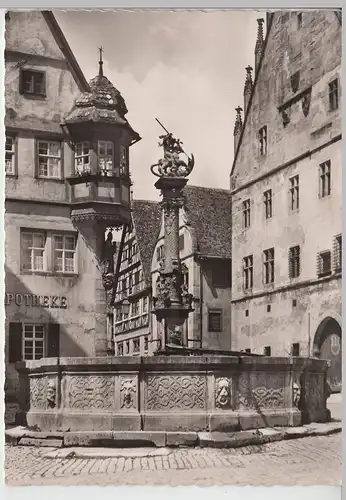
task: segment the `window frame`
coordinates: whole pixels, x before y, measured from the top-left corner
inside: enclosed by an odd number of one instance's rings
[[[243,288],[245,291],[249,291],[253,289],[253,273],[254,263],[253,254],[244,257],[243,260]]]
[[[47,348],[47,325],[39,323],[24,322],[22,325],[22,360],[25,361],[38,360],[43,358],[46,356]],[[26,341],[28,342],[32,339],[32,347],[33,353],[32,358],[26,358],[25,351]],[[42,357],[34,357],[36,342],[42,342]],[[42,327],[43,331],[43,335],[42,338],[35,338],[35,333],[36,327]],[[33,327],[33,334],[32,338],[26,337],[25,332],[25,327]]]
[[[18,175],[18,138],[16,134],[10,132],[6,132],[5,139],[5,176],[8,177],[17,177]],[[6,167],[6,154],[11,154],[12,156],[13,172],[7,172]],[[12,150],[6,150],[6,145],[7,139],[11,139],[12,141]]]
[[[26,97],[31,98],[39,98],[43,99],[47,98],[46,72],[40,70],[28,68],[20,68],[19,84],[19,88],[20,94]],[[31,73],[31,75],[34,79],[36,75],[41,75],[42,79],[41,86],[41,91],[39,92],[35,91],[35,87],[36,85],[34,81],[34,91],[29,91],[25,89],[25,73]]]
[[[334,272],[338,273],[342,271],[342,234],[340,233],[334,237],[334,253],[333,251],[334,257]]]
[[[208,310],[208,332],[213,333],[219,333],[223,332],[223,309],[211,308],[209,309]],[[220,326],[215,328],[212,324],[211,318],[213,314],[218,316],[219,325]]]
[[[74,143],[73,147],[74,151],[74,173],[76,176],[80,175],[82,176],[87,174],[91,174],[91,155],[92,151],[91,144],[89,141],[81,141]],[[78,159],[82,159],[83,161],[83,166],[82,170],[77,168],[77,163]],[[81,147],[81,154],[77,154],[77,150],[79,145],[83,145]],[[84,152],[84,148],[88,148],[88,152],[86,155]],[[83,159],[88,158],[88,163],[85,163]],[[86,165],[88,165],[88,168],[86,168]]]
[[[251,200],[252,199],[248,198],[242,202],[242,221],[243,229],[248,229],[251,225]]]
[[[259,155],[262,157],[267,155],[267,150],[268,134],[267,125],[263,125],[258,131],[259,151]]]
[[[64,160],[63,162],[64,154],[64,142],[56,138],[37,137],[35,141],[36,160],[35,163],[35,177],[41,180],[54,181],[58,181],[60,182],[64,180]],[[55,159],[59,158],[59,176],[42,175],[40,171],[40,157],[47,157],[47,172],[49,175],[49,159],[51,158]],[[48,143],[46,144],[54,143],[59,145],[60,157],[53,155],[44,155],[39,153],[40,143]]]
[[[329,112],[333,112],[339,109],[340,95],[340,93],[339,78],[337,77],[328,83],[328,94]],[[333,84],[335,84],[335,88],[332,88]]]
[[[120,145],[119,156],[119,175],[122,176],[127,176],[129,171],[129,150],[128,146]]]
[[[289,279],[295,279],[300,277],[301,271],[301,250],[300,245],[296,245],[294,246],[289,248],[288,258],[289,274]],[[296,270],[296,272],[293,271]]]
[[[317,256],[318,262],[318,267],[317,271],[318,277],[323,277],[328,276],[332,274],[332,254],[330,250],[326,250],[319,252]],[[328,254],[329,258],[330,265],[328,270],[323,269],[323,256],[327,256]]]
[[[263,282],[264,286],[273,285],[275,281],[275,251],[274,247],[273,247],[263,251]]]
[[[271,188],[263,192],[263,198],[264,208],[265,220],[269,220],[272,219],[273,215],[273,195],[272,190]]]
[[[332,161],[328,160],[324,162],[322,162],[319,166],[319,197],[321,198],[325,198],[331,195],[331,162]]]
[[[51,234],[52,240],[52,269],[54,273],[67,275],[76,274],[77,264],[77,240],[76,235],[67,232],[65,233],[61,233],[53,231]],[[73,271],[66,271],[65,268],[66,264],[65,263],[65,253],[73,253]],[[55,256],[56,252],[63,252],[62,262],[63,260],[63,270],[57,270],[56,268],[55,261],[56,257]],[[65,249],[65,240],[68,238],[73,238],[74,249]],[[60,237],[64,238],[63,239],[63,248],[57,248],[55,244],[55,240]]]
[[[78,261],[77,257],[78,253],[78,233],[71,231],[63,231],[39,229],[27,227],[22,227],[20,230],[20,270],[21,274],[42,274],[56,276],[78,276]],[[64,240],[68,237],[74,238],[74,250],[67,249],[66,252],[74,252],[74,271],[60,271],[55,269],[55,253],[56,249],[54,245],[54,238],[58,236],[62,236]],[[44,237],[44,246],[42,247],[29,246],[25,249],[23,245],[25,235],[30,235],[34,244],[34,235],[39,235]],[[42,254],[43,264],[42,269],[33,268],[32,264],[34,260],[35,250],[39,250],[43,252]],[[31,262],[31,268],[29,269],[24,267],[25,258],[24,257],[25,250],[31,250],[31,254],[30,258]]]
[[[113,141],[99,140],[97,142],[97,160],[98,172],[107,177],[113,176],[115,171],[114,151],[115,147],[113,146],[115,146]],[[106,166],[108,158],[111,158],[111,169],[109,169],[105,166],[105,167],[101,167],[100,164],[100,159],[104,159],[105,160],[105,164]],[[111,155],[107,154],[107,149],[111,144],[112,151]],[[100,153],[100,147],[103,145],[105,149],[105,153],[103,154]]]
[[[290,206],[290,210],[291,212],[295,212],[299,211],[300,207],[300,178],[299,174],[295,174],[289,178],[289,186]]]
[[[23,228],[20,233],[20,268],[22,273],[47,273],[48,263],[47,232],[43,230],[38,230],[27,228]],[[42,268],[37,268],[33,266],[36,259],[35,251],[42,251]],[[30,250],[30,259],[31,265],[30,269],[24,267],[24,261],[26,260],[24,257],[24,253],[26,250]],[[42,236],[44,243],[42,247],[35,246],[34,243],[35,236]],[[23,242],[26,235],[30,235],[32,239],[32,244],[25,248],[23,246]]]

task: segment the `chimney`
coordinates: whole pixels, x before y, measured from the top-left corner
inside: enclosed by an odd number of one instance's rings
[[[252,91],[253,86],[252,75],[253,68],[250,66],[248,66],[244,69],[246,69],[246,76],[244,88],[244,116],[246,115],[247,109],[248,104]]]
[[[264,39],[263,30],[264,18],[259,18],[261,19],[257,19],[258,27],[257,34],[257,38],[255,48],[255,74],[257,74],[257,71],[259,63],[262,54],[264,43]]]
[[[234,134],[233,132],[234,138],[234,155],[236,152],[239,141],[243,125],[241,113],[243,111],[241,107],[239,106],[235,109],[236,113],[236,117],[234,127]]]

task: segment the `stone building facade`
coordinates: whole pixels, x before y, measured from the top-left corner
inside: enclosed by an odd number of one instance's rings
[[[107,296],[102,278],[101,263],[105,240],[105,224],[119,224],[130,217],[130,181],[128,173],[128,150],[131,144],[139,138],[123,116],[126,112],[121,95],[102,74],[102,60],[97,78],[87,82],[52,13],[47,11],[11,11],[6,14],[5,86],[6,126],[5,166],[6,170],[5,199],[5,332],[6,400],[9,420],[13,419],[16,407],[18,386],[15,365],[16,361],[62,356],[89,356],[106,354],[108,346],[106,319]],[[105,133],[108,137],[91,140],[89,123],[80,123],[81,108],[84,116],[91,113],[100,133]],[[104,94],[109,95],[112,102],[101,108],[118,119],[104,127],[98,113]],[[112,176],[100,178],[101,162],[106,162]],[[80,136],[71,136],[68,128],[75,124]],[[92,172],[88,182],[83,179],[88,167]],[[102,212],[113,205],[113,216]],[[118,203],[119,211],[114,210],[114,201]]]
[[[264,41],[261,20],[255,55],[255,74],[252,78],[252,68],[248,68],[244,92],[244,118],[238,108],[235,132],[235,156],[230,178],[232,198],[232,347],[277,356],[317,356],[330,359],[329,384],[335,392],[341,388],[341,172],[341,16],[333,11],[320,10],[299,12],[279,11],[267,16],[267,33]]]
[[[184,326],[184,345],[191,347],[229,350],[231,346],[231,232],[230,219],[231,199],[229,190],[217,189],[187,185],[183,190],[185,200],[184,207],[180,210],[179,233],[179,244],[180,256],[185,276],[184,280],[189,293],[193,295],[193,310]],[[160,262],[163,258],[164,228],[162,224],[152,260],[152,292],[154,296],[157,292],[156,287]],[[161,346],[164,333],[163,326],[153,314],[152,323],[153,344]]]

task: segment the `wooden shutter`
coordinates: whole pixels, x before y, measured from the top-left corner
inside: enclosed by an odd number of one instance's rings
[[[47,356],[48,358],[53,357],[59,357],[60,351],[60,325],[55,323],[51,323],[48,325],[47,338]]]
[[[14,363],[22,360],[22,323],[10,322],[9,325],[9,363]]]

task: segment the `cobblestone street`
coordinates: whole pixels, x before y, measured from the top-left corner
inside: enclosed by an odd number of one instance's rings
[[[48,448],[39,448],[15,446],[5,446],[5,472],[7,485],[19,486],[24,485],[199,485],[203,486],[252,484],[257,485],[341,485],[341,433],[323,437],[311,437],[237,449],[189,449],[159,449],[92,450],[90,458],[51,458],[44,456],[55,450]]]

